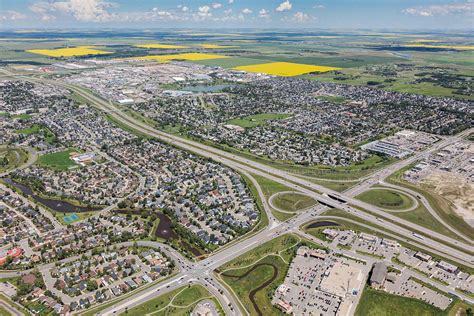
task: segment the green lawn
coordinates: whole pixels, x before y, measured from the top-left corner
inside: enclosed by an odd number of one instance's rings
[[[12,314],[10,313],[5,309],[1,306],[0,307],[0,316],[9,316]]]
[[[251,315],[256,315],[257,312],[252,303],[252,299],[256,302],[257,306],[264,315],[284,315],[277,308],[272,305],[271,300],[270,291],[275,288],[283,282],[286,275],[287,265],[280,257],[274,256],[269,256],[260,261],[257,265],[246,268],[224,272],[221,277],[240,299]],[[261,287],[267,283],[270,283],[262,288]]]
[[[400,210],[407,209],[413,206],[413,202],[411,198],[405,194],[395,191],[387,189],[371,189],[362,193],[355,198],[365,202],[376,206],[382,208],[394,210]]]
[[[56,141],[56,137],[53,132],[46,127],[38,124],[33,124],[31,127],[23,129],[17,130],[16,129],[16,133],[20,134],[27,135],[37,134],[42,136],[47,143],[52,144]]]
[[[76,152],[80,152],[78,149],[71,148],[64,151],[53,153],[43,155],[38,158],[38,164],[42,166],[57,170],[65,170],[78,165],[74,161],[70,159],[71,153]]]
[[[219,66],[225,68],[232,68],[242,66],[252,65],[259,64],[267,62],[273,62],[270,60],[264,60],[251,58],[239,57],[233,57],[231,58],[222,58],[205,60],[197,61],[193,61],[193,63],[204,64],[202,65],[213,66]]]
[[[331,181],[319,180],[308,178],[307,179],[307,180],[325,187],[338,192],[342,192],[349,189],[350,188],[357,184],[360,181],[352,181],[348,182],[338,181]]]
[[[294,192],[285,192],[281,193],[274,197],[272,201],[274,206],[281,210],[290,212],[294,212],[308,208],[317,204],[316,200],[306,195]]]
[[[286,275],[289,264],[294,256],[296,248],[303,243],[309,244],[312,248],[318,246],[305,240],[301,240],[298,236],[288,234],[276,238],[242,255],[220,267],[216,271],[221,279],[233,290],[243,304],[243,307],[252,315],[256,315],[257,312],[252,303],[252,298],[263,315],[283,315],[278,309],[272,306],[271,301],[272,293],[283,281]]]
[[[230,124],[240,126],[244,128],[250,128],[260,126],[265,124],[270,120],[279,120],[287,118],[291,116],[290,114],[278,113],[264,113],[262,114],[258,114],[249,116],[242,118],[235,119],[227,121],[227,124]]]
[[[298,243],[299,239],[297,236],[289,234],[291,235],[284,235],[267,242],[251,251],[244,254],[219,268],[220,272],[230,268],[238,268],[243,267],[256,262],[258,260],[268,255],[278,253],[280,250],[288,248]]]
[[[189,287],[182,287],[148,301],[121,314],[122,315],[145,315],[149,313],[158,312],[152,315],[183,315],[181,316],[189,315],[190,313],[200,300],[207,298],[211,298],[212,296],[205,288],[199,285],[193,285]],[[216,306],[220,311],[220,306],[217,300],[213,299],[216,304]]]
[[[264,163],[278,169],[298,175],[308,177],[336,180],[346,180],[357,179],[389,165],[395,161],[392,159],[388,159],[375,155],[359,163],[354,163],[348,166],[340,166],[334,167],[323,165],[305,166],[275,161],[271,161],[267,159],[262,159],[249,158]],[[315,180],[320,182],[320,179]]]
[[[342,103],[346,102],[346,98],[345,98],[341,96],[334,96],[324,95],[322,96],[318,96],[317,98],[321,100],[330,102],[338,104],[342,104]]]
[[[363,294],[355,312],[355,316],[404,316],[408,315],[425,316],[433,315],[434,316],[442,315],[443,311],[419,300],[390,294],[367,287],[365,287]]]
[[[262,177],[263,176],[252,175],[259,184],[267,201],[273,195],[278,192],[291,191],[291,189],[286,186],[269,179]],[[285,221],[295,215],[292,214],[287,214],[283,213],[271,208],[273,216],[280,221]],[[261,205],[261,211],[264,212],[263,205]],[[253,193],[258,195],[255,188],[255,193]]]
[[[28,153],[22,149],[18,148],[0,147],[0,171],[3,171],[18,167],[25,163],[28,159]]]
[[[275,218],[280,221],[283,222],[295,216],[297,214],[295,213],[285,213],[274,210],[272,210],[272,213]]]

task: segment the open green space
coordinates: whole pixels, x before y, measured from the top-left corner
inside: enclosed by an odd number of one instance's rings
[[[265,228],[268,224],[269,223],[267,214],[266,213],[264,208],[263,203],[258,192],[257,188],[250,179],[246,176],[242,174],[240,175],[249,189],[252,196],[256,204],[259,211],[260,217],[258,224],[255,226],[254,231],[258,231]],[[252,175],[254,178],[256,177]],[[260,183],[257,179],[256,180]]]
[[[20,166],[25,163],[28,159],[28,153],[24,150],[20,148],[12,147],[0,147],[0,171],[6,171]]]
[[[28,120],[29,119],[33,116],[29,114],[11,114],[7,112],[0,112],[0,117],[6,117],[16,119]]]
[[[272,200],[273,205],[280,210],[291,212],[296,212],[313,206],[318,203],[315,199],[303,194],[295,192],[284,192],[282,193],[276,194]]]
[[[408,315],[425,316],[432,316],[448,315],[448,311],[444,311],[422,301],[417,299],[404,297],[390,294],[382,291],[376,290],[366,285],[354,316],[404,316]]]
[[[71,148],[64,151],[47,154],[43,155],[38,158],[37,164],[41,166],[57,170],[66,170],[77,165],[70,157],[72,153],[76,152],[77,153],[81,151]]]
[[[262,113],[264,114],[259,114],[248,116],[242,118],[234,119],[227,121],[227,124],[230,124],[239,126],[245,128],[250,128],[260,126],[265,124],[270,120],[279,120],[287,118],[291,116],[290,114],[278,113]]]
[[[253,178],[257,181],[268,203],[270,197],[275,194],[281,192],[290,191],[291,189],[286,186],[264,177],[252,174]],[[273,216],[280,221],[285,221],[294,216],[294,214],[291,214],[280,212],[271,207],[270,206]],[[259,200],[261,212],[265,213],[263,206]],[[252,184],[252,188],[253,186],[255,191],[253,194],[258,197],[258,193],[256,189]]]
[[[308,180],[316,184],[318,184],[325,187],[338,192],[342,192],[349,189],[358,183],[360,181],[354,180],[356,181],[333,181],[323,180],[312,178],[305,178]]]
[[[0,316],[11,316],[11,313],[6,310],[6,309],[1,306],[0,307]]]
[[[264,315],[283,315],[280,311],[271,304],[271,294],[284,280],[289,264],[302,240],[294,235],[283,235],[264,244],[220,267],[216,271],[221,279],[227,284],[238,297],[243,304],[242,308],[244,308],[252,315],[257,314],[257,309]]]
[[[213,300],[218,310],[222,311],[222,310],[218,302],[205,288],[200,285],[189,285],[191,286],[182,287],[148,301],[121,314],[122,315],[146,315],[152,313],[155,315],[178,315],[182,316],[189,315],[197,304],[202,300],[207,298]]]
[[[341,104],[347,101],[345,97],[339,96],[324,95],[316,97],[321,100],[330,102],[338,104]]]
[[[145,285],[127,293],[123,295],[112,299],[101,304],[97,305],[85,310],[79,312],[78,315],[87,316],[93,316],[100,312],[104,311],[104,310],[113,306],[120,302],[122,302],[135,295],[139,293],[143,293],[144,292],[151,287],[172,277],[177,273],[173,273],[168,276],[162,279],[161,278],[151,283]]]
[[[235,68],[235,67],[251,65],[259,64],[267,62],[273,62],[270,60],[264,60],[252,58],[240,57],[234,57],[230,58],[225,58],[213,59],[197,61],[192,62],[196,63],[209,66],[217,66],[225,68]]]
[[[16,130],[16,133],[26,135],[26,136],[34,134],[40,135],[47,143],[52,144],[56,142],[56,137],[53,132],[46,127],[38,124],[34,124],[28,128]]]
[[[25,315],[29,315],[29,313],[23,306],[16,304],[8,297],[0,293],[0,300],[11,306],[12,306],[17,310],[21,312]],[[7,314],[5,315],[9,315],[11,314]],[[6,279],[1,279],[4,280]],[[1,312],[0,314],[1,316]]]
[[[97,214],[97,212],[83,212],[71,214],[57,212],[48,208],[47,208],[61,224],[66,225],[72,224],[79,221],[84,220],[93,216]],[[70,200],[67,202],[76,202],[74,201],[70,201]],[[76,216],[71,216],[74,215]]]
[[[370,189],[358,195],[356,198],[367,203],[374,205],[381,208],[395,210],[402,210],[407,209],[413,206],[413,202],[411,198],[405,194],[400,192],[388,189]]]

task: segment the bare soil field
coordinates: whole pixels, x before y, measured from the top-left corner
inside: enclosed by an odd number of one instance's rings
[[[421,184],[450,201],[452,204],[454,211],[460,216],[472,227],[474,227],[474,185],[462,177],[452,173],[439,171],[433,173],[429,176],[421,181]]]

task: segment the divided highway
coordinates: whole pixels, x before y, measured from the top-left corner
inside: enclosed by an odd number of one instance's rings
[[[461,238],[455,239],[399,218],[376,207],[358,200],[353,197],[386,178],[390,174],[426,156],[431,152],[449,144],[473,131],[473,129],[452,137],[444,139],[428,150],[396,163],[371,175],[357,186],[343,193],[337,192],[287,172],[237,156],[219,149],[163,132],[129,116],[109,102],[79,87],[57,81],[18,76],[22,79],[60,86],[71,90],[90,102],[98,109],[109,114],[116,120],[140,132],[194,153],[214,160],[241,172],[258,175],[304,193],[323,203],[298,214],[286,222],[277,222],[266,206],[270,224],[264,229],[250,237],[241,239],[221,249],[202,261],[192,263],[172,253],[181,270],[179,274],[150,288],[114,305],[99,314],[104,315],[117,314],[186,284],[193,283],[202,284],[218,298],[229,315],[242,315],[233,297],[224,286],[215,281],[211,271],[274,238],[289,232],[298,232],[301,225],[319,216],[330,207],[337,208],[361,218],[365,222],[375,224],[398,235],[403,235],[409,243],[463,265],[473,267],[474,260],[472,254],[474,252],[473,241],[451,227],[451,231]],[[413,230],[424,234],[421,238],[413,237]],[[370,214],[357,208],[368,210]]]

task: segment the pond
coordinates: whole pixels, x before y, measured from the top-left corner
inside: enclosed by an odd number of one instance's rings
[[[56,199],[52,199],[41,197],[35,194],[31,188],[23,184],[16,182],[9,178],[2,179],[8,184],[22,191],[26,195],[30,197],[36,201],[57,212],[66,213],[81,213],[86,212],[97,211],[99,208],[95,208],[79,206],[60,200]]]
[[[340,224],[334,222],[326,221],[319,221],[317,222],[312,223],[306,227],[308,228],[308,229],[321,227],[336,226],[340,226]]]
[[[155,214],[159,220],[158,226],[155,231],[155,236],[162,239],[169,240],[179,239],[179,237],[176,233],[172,228],[172,222],[170,218],[166,215],[162,213],[158,212],[152,213]],[[142,216],[145,215],[151,216],[151,212],[147,211],[133,210],[114,210],[113,212],[121,214],[129,214]],[[193,255],[198,256],[202,255],[202,252],[185,241],[180,239],[181,246],[191,252]]]

